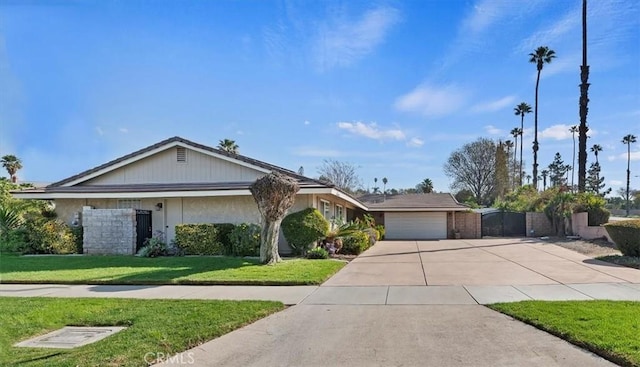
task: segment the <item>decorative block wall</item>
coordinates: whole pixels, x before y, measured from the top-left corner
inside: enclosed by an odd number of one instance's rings
[[[84,233],[83,239],[84,243],[83,249],[85,254],[107,254],[130,255],[135,254],[136,246],[136,215],[134,209],[93,209],[90,207],[83,207],[82,218]]]
[[[478,239],[482,238],[482,222],[480,213],[470,212],[455,212],[455,218],[456,226],[460,233],[462,239]]]

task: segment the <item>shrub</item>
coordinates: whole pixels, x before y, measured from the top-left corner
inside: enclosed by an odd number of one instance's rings
[[[323,248],[321,247],[317,247],[312,249],[307,252],[306,257],[309,259],[327,259],[329,256],[328,252]]]
[[[340,253],[347,254],[358,255],[370,247],[370,236],[363,231],[359,231],[354,233],[349,237],[344,238],[343,242],[343,246]]]
[[[379,240],[383,240],[385,238],[385,234],[386,232],[385,227],[382,225],[376,225],[375,228],[378,232],[379,236]]]
[[[606,224],[609,220],[610,215],[610,211],[604,208],[594,208],[588,210],[588,226],[599,226],[603,224]]]
[[[27,242],[27,237],[28,231],[24,228],[18,228],[4,232],[0,239],[0,253],[11,253],[22,252]]]
[[[231,244],[231,254],[234,256],[259,256],[261,227],[255,224],[242,223],[236,226],[230,233],[228,237]]]
[[[57,220],[32,219],[27,221],[26,228],[27,232],[25,245],[22,250],[23,253],[36,254],[70,254],[76,251],[75,237],[69,227],[64,222]]]
[[[175,226],[175,243],[179,249],[190,255],[220,255],[230,253],[230,243],[228,237],[229,230],[233,224],[181,224]]]
[[[574,209],[574,213],[583,212],[588,212],[588,226],[598,226],[607,223],[609,219],[610,213],[605,207],[606,203],[606,200],[600,196],[592,193],[581,193],[576,196],[576,203]]]
[[[364,232],[368,235],[369,241],[369,247],[374,245],[377,241],[379,239],[379,235],[378,231],[374,228],[366,228],[362,231]]]
[[[236,225],[231,223],[221,223],[217,224],[212,224],[217,228],[218,232],[218,238],[224,249],[224,254],[232,254],[232,244],[229,236],[230,236],[231,232],[236,228]]]
[[[316,208],[307,208],[301,211],[287,215],[282,222],[281,226],[284,236],[288,243],[294,251],[299,254],[304,254],[314,245],[316,241],[325,236],[329,229],[329,223]]]
[[[74,237],[75,251],[76,253],[83,254],[83,227],[81,226],[71,226],[70,229]]]
[[[144,257],[148,257],[169,256],[169,246],[163,241],[161,237],[157,236],[154,236],[145,240],[142,248],[138,251],[137,256]]]
[[[640,219],[635,219],[633,220],[623,220],[605,224],[605,227],[609,235],[623,255],[627,256],[640,257]]]

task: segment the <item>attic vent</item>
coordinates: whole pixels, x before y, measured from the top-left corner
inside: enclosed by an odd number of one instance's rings
[[[177,162],[186,162],[187,160],[187,155],[186,148],[182,147],[177,147],[177,154],[176,156]]]

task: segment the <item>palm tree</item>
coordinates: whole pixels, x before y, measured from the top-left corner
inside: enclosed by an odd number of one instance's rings
[[[516,128],[512,129],[510,133],[514,137],[515,141],[515,148],[514,152],[517,151],[518,149],[518,136],[522,136],[522,129],[516,127]],[[516,160],[516,154],[514,153],[514,168],[513,166],[514,174],[514,181],[515,183],[516,174],[516,170],[518,167]],[[522,176],[520,176],[519,183],[521,187],[522,185]],[[519,171],[521,171],[522,165],[522,161],[519,166]],[[521,154],[521,158],[522,160],[522,156]]]
[[[596,163],[600,163],[598,161],[598,152],[604,151],[603,150],[603,149],[600,145],[596,144],[595,144],[591,147],[590,151],[594,153],[596,161]]]
[[[547,170],[542,170],[541,172],[543,179],[543,191],[547,190],[546,189],[547,183],[547,177],[549,173],[549,171]]]
[[[589,85],[588,81],[589,73],[589,67],[587,64],[587,1],[583,0],[582,5],[582,54],[581,77],[579,107],[580,122],[579,129],[579,149],[578,160],[579,164],[578,181],[578,192],[584,192],[586,188],[587,140],[587,133],[589,129],[587,125],[588,103],[588,91]]]
[[[573,191],[574,185],[574,179],[575,159],[576,150],[575,143],[576,145],[575,138],[575,133],[578,132],[578,126],[576,125],[572,125],[569,130],[572,134],[573,142],[573,151],[572,166],[571,170],[572,172],[571,187]]]
[[[388,180],[385,176],[382,180],[383,184],[383,193],[386,194],[386,185],[388,182]]]
[[[526,175],[527,183],[528,186],[530,183],[530,181],[532,177],[531,175]]]
[[[537,75],[535,91],[534,123],[534,131],[533,154],[534,161],[533,164],[533,185],[537,190],[537,178],[538,172],[537,153],[539,149],[538,136],[538,96],[540,76],[542,70],[545,63],[550,63],[555,57],[555,51],[550,49],[546,46],[542,46],[537,48],[534,52],[529,54],[530,57],[529,62],[536,64],[537,71]]]
[[[4,155],[1,159],[2,166],[6,169],[13,183],[17,183],[17,171],[24,167],[21,165],[21,160],[14,155]]]
[[[630,213],[630,195],[629,197],[630,189],[630,150],[631,144],[636,142],[636,136],[631,134],[627,134],[629,135],[624,136],[622,140],[623,144],[627,145],[628,149],[628,158],[627,173],[626,196],[626,216],[629,217]]]
[[[520,146],[520,166],[519,168],[521,172],[523,169],[523,155],[522,151],[523,149],[523,145],[522,138],[523,140],[524,122],[523,124],[525,114],[531,113],[531,106],[524,102],[519,103],[514,109],[514,114],[521,117],[520,138],[521,139]],[[522,182],[519,183],[522,185]]]
[[[217,148],[223,151],[233,154],[238,154],[239,148],[239,147],[234,140],[228,139],[222,139],[224,140],[220,140]]]
[[[506,140],[504,144],[506,148],[507,152],[507,161],[509,161],[511,150],[514,146],[514,143],[510,140]],[[513,181],[511,184],[511,188],[513,189]],[[515,157],[514,159],[514,165],[515,163]],[[514,152],[514,157],[515,155],[515,150]]]

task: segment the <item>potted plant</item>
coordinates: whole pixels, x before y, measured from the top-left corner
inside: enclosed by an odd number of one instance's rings
[[[452,238],[456,239],[460,239],[461,237],[460,231],[459,230],[454,228],[454,229],[451,230]]]

